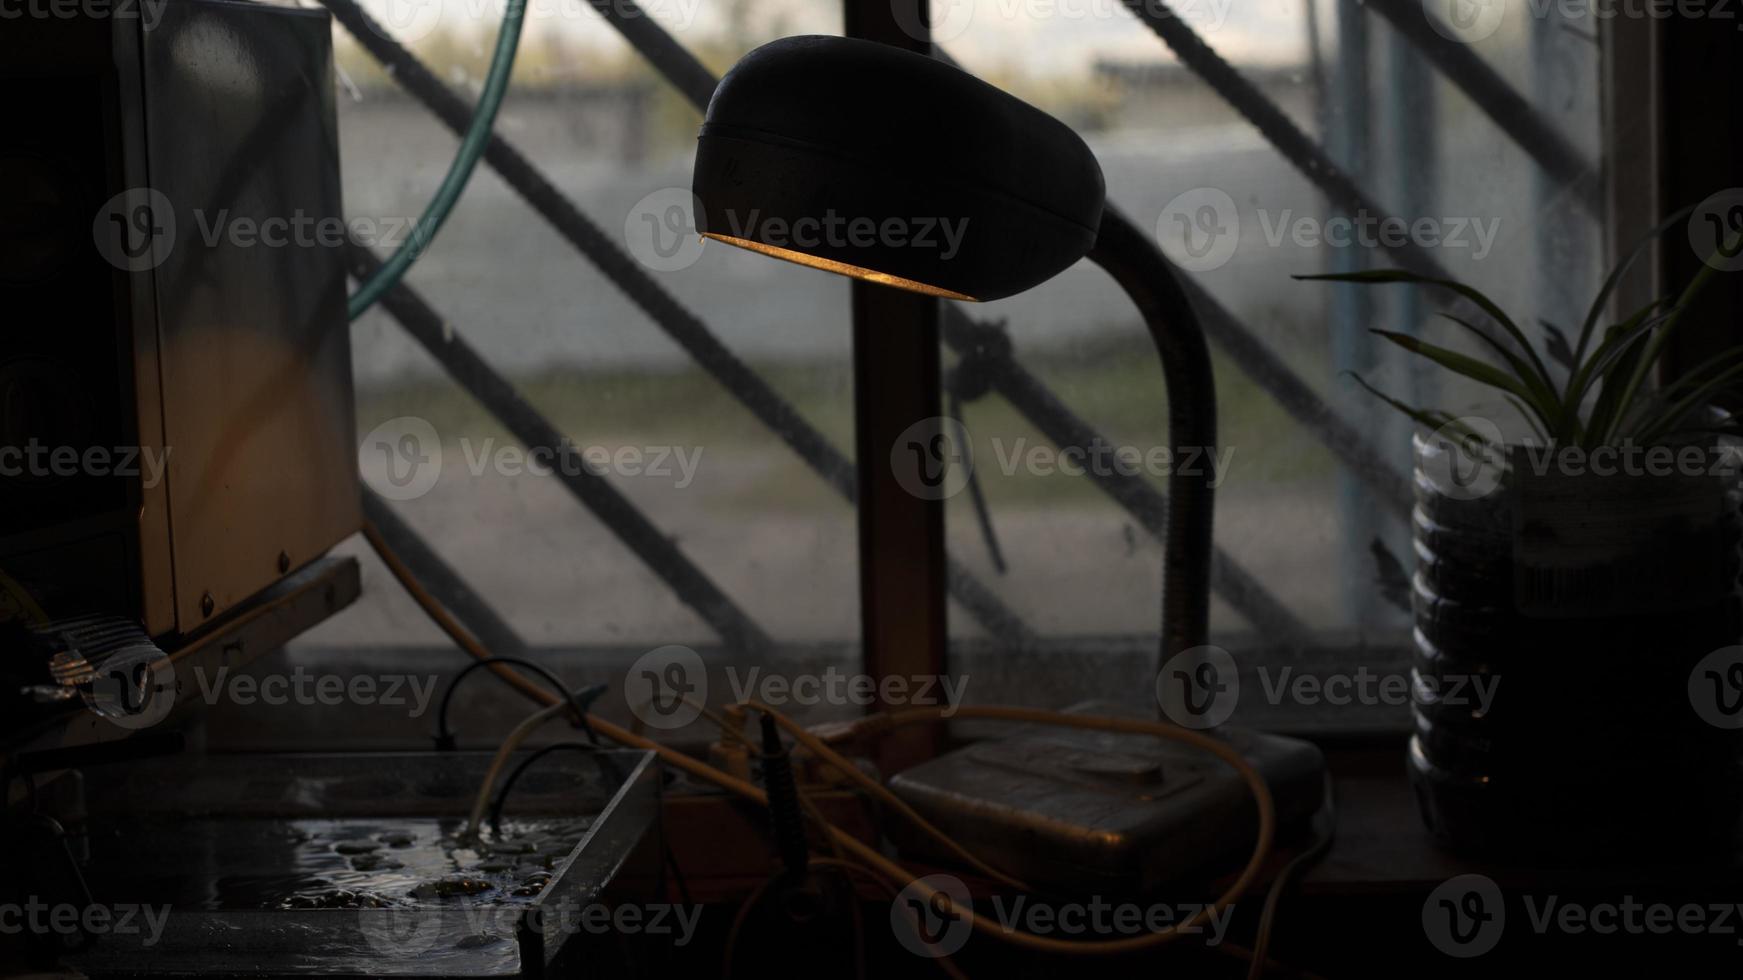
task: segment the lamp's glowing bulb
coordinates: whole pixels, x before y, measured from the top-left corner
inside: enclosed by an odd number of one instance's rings
[[[714,239],[728,244],[798,264],[931,296],[973,302],[977,301],[974,297],[932,285],[813,255],[737,237],[712,233],[703,233],[704,238]]]

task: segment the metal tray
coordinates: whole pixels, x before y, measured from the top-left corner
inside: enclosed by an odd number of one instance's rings
[[[156,908],[160,928],[108,933],[66,960],[90,976],[224,975],[258,977],[542,977],[577,932],[578,913],[595,904],[657,822],[662,776],[652,752],[615,751],[594,754],[554,753],[526,772],[517,783],[499,835],[486,831],[479,847],[448,850],[467,813],[489,761],[489,753],[380,753],[211,756],[161,760],[90,778],[87,879],[94,903],[114,909]],[[504,887],[511,878],[464,870],[467,853],[482,860],[509,853],[549,863],[517,894]],[[460,874],[492,887],[476,895],[403,888],[415,880],[458,882]],[[452,872],[432,875],[446,858],[454,861]],[[364,907],[306,907],[352,901]],[[323,887],[331,887],[331,901],[316,900]]]

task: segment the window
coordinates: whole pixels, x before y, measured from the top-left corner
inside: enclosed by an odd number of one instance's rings
[[[1605,80],[1600,31],[1632,29],[1511,4],[1499,20],[1470,22],[1402,0],[1246,4],[1190,0],[1139,17],[1115,0],[959,0],[933,5],[935,35],[950,58],[1073,125],[1102,161],[1111,203],[1148,230],[1205,295],[1219,391],[1217,543],[1223,568],[1212,632],[1242,663],[1399,664],[1410,627],[1374,547],[1409,567],[1408,426],[1343,376],[1351,370],[1399,397],[1505,416],[1477,392],[1447,388],[1366,331],[1384,326],[1464,349],[1427,294],[1293,281],[1292,275],[1415,264],[1477,284],[1508,310],[1575,323],[1609,260]],[[697,111],[682,56],[655,67],[644,54],[674,40],[716,74],[757,43],[792,33],[840,33],[839,7],[777,0],[667,1],[614,5],[616,27],[587,3],[533,4],[500,134],[603,235],[586,250],[495,171],[481,167],[457,212],[407,282],[598,471],[565,482],[563,455],[536,459],[381,308],[353,327],[365,472],[379,480],[410,434],[440,446],[441,473],[425,487],[386,485],[396,512],[533,646],[625,658],[660,644],[718,645],[721,628],[621,533],[621,519],[578,501],[574,483],[602,479],[785,656],[855,664],[859,634],[855,520],[837,477],[853,448],[847,281],[692,240],[685,208]],[[1051,672],[1050,696],[1142,696],[1153,680],[1162,547],[1140,517],[1073,470],[1083,461],[1048,442],[1037,408],[970,391],[963,404],[989,535],[968,491],[948,502],[949,553],[974,580],[1043,640],[1031,668]],[[1101,271],[1083,262],[1038,290],[960,312],[1010,334],[1018,364],[1160,492],[1167,412],[1157,359],[1131,305]],[[359,237],[384,250],[424,205],[452,153],[454,135],[337,25],[346,199]],[[470,98],[488,60],[500,4],[397,6],[364,4],[441,79]],[[444,643],[367,554],[364,601],[301,641],[303,651]],[[991,666],[1009,651],[973,607],[952,604],[952,667],[970,673],[970,699],[1011,700],[1016,673]],[[372,463],[368,434],[388,449]]]

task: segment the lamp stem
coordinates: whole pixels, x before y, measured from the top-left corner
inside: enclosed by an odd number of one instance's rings
[[[1163,609],[1159,666],[1176,654],[1208,642],[1214,482],[1212,465],[1216,443],[1216,410],[1214,380],[1205,336],[1174,269],[1150,237],[1111,207],[1104,209],[1096,243],[1087,257],[1107,271],[1137,305],[1160,354],[1168,399],[1170,456],[1163,579]]]

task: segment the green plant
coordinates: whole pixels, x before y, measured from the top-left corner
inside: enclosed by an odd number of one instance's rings
[[[1547,365],[1515,322],[1482,292],[1461,283],[1395,269],[1293,277],[1360,284],[1417,284],[1447,289],[1471,302],[1506,334],[1500,339],[1458,315],[1438,314],[1475,336],[1493,352],[1499,363],[1474,358],[1395,331],[1371,330],[1377,335],[1456,374],[1498,390],[1545,444],[1589,448],[1605,445],[1652,444],[1695,428],[1689,421],[1721,391],[1743,380],[1743,344],[1707,359],[1662,389],[1643,392],[1643,385],[1684,314],[1717,270],[1706,263],[1673,302],[1661,297],[1604,329],[1600,343],[1592,345],[1601,316],[1616,286],[1653,239],[1688,216],[1692,208],[1682,209],[1659,224],[1610,272],[1593,301],[1572,347],[1564,330],[1543,320],[1545,354],[1562,368],[1566,378],[1558,387]],[[1447,411],[1416,409],[1376,389],[1358,374],[1349,373],[1363,388],[1422,425],[1435,429],[1450,426],[1480,440]],[[1733,239],[1723,254],[1733,255],[1743,239]]]

